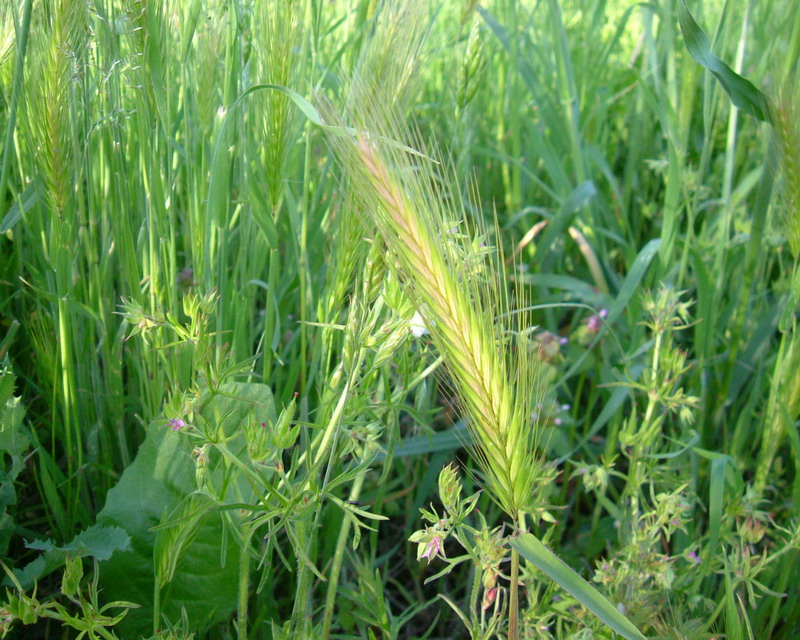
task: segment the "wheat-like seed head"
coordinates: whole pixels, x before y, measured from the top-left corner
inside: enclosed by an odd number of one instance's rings
[[[537,393],[536,360],[523,331],[515,331],[515,327],[525,328],[524,314],[511,316],[508,297],[502,282],[501,262],[496,253],[483,248],[466,225],[464,207],[455,181],[434,171],[435,163],[395,141],[414,137],[391,117],[390,109],[373,104],[368,112],[361,110],[355,135],[335,135],[330,138],[354,191],[362,199],[362,209],[376,226],[396,262],[406,291],[424,318],[433,340],[448,366],[452,387],[472,431],[474,448],[493,496],[512,518],[529,505],[541,463],[536,451],[536,433],[530,413]]]
[[[51,13],[37,16],[36,29],[33,33],[31,56],[34,62],[29,67],[31,91],[26,95],[28,102],[27,124],[37,160],[39,172],[45,187],[45,197],[52,215],[61,216],[67,208],[74,186],[73,173],[76,165],[74,137],[75,107],[70,88],[82,70],[79,64],[87,43],[87,16],[85,3],[78,0],[61,0],[53,5]],[[65,238],[59,242],[70,242]]]
[[[788,82],[774,104],[773,113],[774,130],[777,137],[780,150],[780,162],[783,170],[784,182],[784,198],[785,210],[783,216],[784,228],[794,260],[800,260],[800,93],[795,82]]]

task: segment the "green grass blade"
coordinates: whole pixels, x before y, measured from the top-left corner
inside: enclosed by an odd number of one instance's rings
[[[549,223],[541,239],[537,244],[544,249],[543,255],[552,250],[553,244],[557,237],[561,236],[565,228],[570,224],[572,216],[590,203],[593,198],[597,195],[597,189],[594,183],[590,180],[586,180],[573,189],[573,190],[566,199],[558,212]]]
[[[612,324],[625,308],[627,304],[637,291],[640,284],[652,260],[658,251],[661,241],[660,239],[653,239],[644,246],[636,258],[620,288],[620,290],[614,302],[609,309],[606,321],[607,326]]]
[[[35,185],[29,185],[20,196],[18,201],[16,201],[11,205],[0,223],[0,234],[4,234],[13,228],[32,207],[39,202],[39,195]]]
[[[588,609],[613,630],[629,640],[641,640],[645,638],[631,622],[599,592],[547,548],[543,543],[530,533],[526,533],[511,541],[511,546],[527,560],[532,563],[577,599]]]
[[[7,126],[2,157],[2,165],[0,169],[0,205],[5,202],[6,186],[10,169],[12,150],[14,148],[13,139],[16,121],[16,116],[22,85],[24,63],[31,17],[32,0],[27,0],[24,5],[22,22],[17,35],[17,53],[12,84],[11,102],[8,108],[8,115]]]
[[[639,290],[639,286],[647,271],[661,244],[661,239],[657,238],[647,243],[638,254],[622,284],[615,300],[611,305],[603,327],[599,335],[603,335],[614,322],[623,312],[633,296]],[[589,352],[577,360],[561,378],[561,384],[573,376],[583,365],[583,360]]]
[[[724,504],[724,484],[725,468],[728,461],[728,457],[718,457],[711,460],[710,482],[709,493],[709,535],[708,552],[707,557],[710,561],[714,556],[720,536],[722,517],[722,512]]]
[[[679,4],[679,18],[681,29],[687,49],[694,60],[714,75],[735,106],[749,115],[762,121],[771,121],[769,102],[765,95],[750,82],[732,70],[727,64],[712,53],[708,38],[694,19],[684,0]]]
[[[732,640],[744,640],[744,632],[742,628],[742,622],[739,616],[739,610],[736,604],[735,586],[731,576],[732,570],[726,558],[724,576],[725,592],[724,598],[725,612],[725,625],[726,637]]]

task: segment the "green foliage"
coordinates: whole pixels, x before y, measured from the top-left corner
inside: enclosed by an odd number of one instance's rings
[[[685,0],[681,0],[679,7],[679,17],[681,29],[688,49],[694,60],[712,73],[719,82],[734,104],[745,113],[762,121],[772,120],[770,109],[766,96],[748,81],[734,71],[724,62],[712,54],[708,38],[696,22],[687,7]]]
[[[135,459],[108,495],[105,506],[98,514],[98,522],[120,528],[130,536],[130,549],[117,553],[103,566],[102,581],[105,596],[114,599],[124,597],[135,601],[142,606],[128,615],[121,628],[128,634],[147,634],[153,627],[153,616],[161,613],[171,620],[177,620],[182,610],[186,611],[191,628],[202,629],[229,616],[236,606],[236,588],[239,569],[236,551],[237,519],[233,513],[218,510],[228,504],[251,499],[251,490],[242,482],[232,482],[223,495],[215,495],[212,488],[227,483],[220,476],[224,473],[219,455],[212,456],[202,443],[204,436],[222,443],[236,458],[245,459],[248,443],[242,428],[246,424],[274,423],[276,419],[272,396],[268,388],[257,384],[230,385],[187,399],[179,416],[158,420],[151,425]],[[158,610],[154,612],[154,591],[162,591]],[[268,458],[260,455],[258,462],[266,467]]]
[[[41,551],[41,555],[16,573],[16,577],[23,588],[28,589],[32,588],[36,582],[53,571],[70,564],[70,558],[92,557],[99,561],[106,561],[117,551],[129,551],[131,547],[131,539],[125,531],[117,527],[96,524],[78,534],[69,543],[62,545],[57,545],[51,540],[35,540],[26,544],[26,548]]]
[[[647,638],[792,638],[800,623],[796,574],[800,506],[800,340],[797,329],[800,277],[798,86],[800,4],[792,2],[545,0],[344,0],[236,0],[220,3],[191,0],[0,1],[0,554],[7,567],[1,631],[26,637],[282,638],[610,638],[629,621]]]
[[[530,534],[524,534],[519,539],[511,541],[511,545],[519,550],[522,556],[531,562],[598,616],[612,629],[624,637],[638,640],[644,637],[618,610],[576,573],[561,561],[536,538]]]
[[[14,519],[8,509],[18,502],[15,483],[24,466],[23,454],[30,448],[31,442],[23,426],[25,411],[21,398],[14,396],[16,377],[6,364],[7,356],[0,368],[0,455],[2,459],[0,466],[0,554],[4,556],[8,552],[9,543],[15,529]]]
[[[5,564],[0,562],[15,589],[6,589],[5,601],[0,610],[0,637],[4,638],[12,631],[17,631],[20,625],[26,626],[35,624],[42,619],[50,619],[60,622],[63,627],[77,631],[80,638],[115,640],[119,637],[111,629],[122,621],[135,604],[123,601],[100,603],[98,582],[99,574],[97,559],[94,566],[94,578],[85,585],[81,584],[83,573],[82,558],[68,556],[60,590],[61,599],[55,598],[41,600],[36,597],[36,588],[30,596]],[[61,600],[66,600],[69,605],[62,604]]]

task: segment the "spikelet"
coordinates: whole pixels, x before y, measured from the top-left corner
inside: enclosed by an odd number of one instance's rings
[[[791,252],[796,261],[800,258],[800,92],[795,82],[787,82],[773,108],[773,123],[780,150],[780,160],[784,178],[784,210],[783,221]]]
[[[357,126],[347,134],[342,126],[329,138],[353,191],[361,199],[360,209],[379,232],[397,266],[404,289],[424,319],[435,344],[447,365],[452,386],[472,433],[474,449],[493,497],[513,519],[529,506],[542,464],[536,452],[536,430],[531,421],[532,406],[538,396],[536,359],[525,334],[525,314],[509,314],[509,297],[502,283],[502,262],[496,252],[484,246],[485,231],[479,223],[475,234],[466,223],[464,203],[457,196],[459,189],[455,179],[437,172],[437,163],[397,141],[420,143],[393,113],[388,101],[378,101],[350,110]]]
[[[279,2],[257,3],[255,13],[257,30],[256,47],[260,81],[288,87],[301,91],[306,64],[306,14],[309,4],[304,0],[283,0]],[[277,91],[267,91],[253,102],[253,115],[262,114],[257,120],[263,145],[263,156],[264,177],[267,185],[269,201],[273,208],[279,208],[283,195],[284,171],[291,148],[292,137],[295,133],[296,114],[287,95]]]
[[[353,105],[356,113],[361,106],[380,99],[390,101],[394,106],[394,111],[399,117],[409,111],[417,89],[417,81],[423,61],[423,46],[429,31],[419,22],[424,13],[423,0],[412,0],[403,3],[382,3],[379,14],[373,17],[374,23],[353,63],[353,77],[362,79],[349,84],[346,105]],[[376,235],[370,216],[360,215],[361,197],[347,190],[341,206],[336,208],[331,231],[333,242],[332,268],[328,271],[329,283],[325,290],[330,292],[320,312],[320,322],[337,322],[351,292],[358,289],[353,285],[361,270],[359,266],[367,259],[367,244],[362,239]],[[345,119],[350,110],[345,106]]]
[[[61,217],[67,208],[74,186],[74,171],[77,164],[74,126],[76,105],[70,91],[73,83],[81,72],[80,61],[85,52],[87,33],[87,18],[85,2],[78,0],[61,0],[52,7],[52,12],[38,14],[32,39],[32,60],[29,82],[32,89],[26,96],[28,103],[28,127],[38,163],[38,169],[44,185],[44,194],[51,214]],[[66,243],[71,240],[63,237],[60,242]]]

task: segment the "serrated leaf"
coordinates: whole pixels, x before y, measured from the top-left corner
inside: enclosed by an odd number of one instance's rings
[[[21,427],[25,414],[25,409],[19,397],[14,396],[16,377],[10,369],[0,369],[0,452],[5,452],[13,456],[21,455],[30,445],[30,440]]]
[[[19,397],[14,396],[16,379],[10,368],[0,368],[0,555],[4,556],[7,552],[10,541],[16,530],[16,526],[12,517],[7,511],[7,506],[17,504],[15,484],[16,479],[24,467],[24,454],[30,447],[30,439],[22,425],[26,410]],[[4,458],[3,453],[8,454],[7,463]]]
[[[78,534],[67,544],[59,546],[51,539],[34,540],[26,542],[26,547],[33,550],[39,550],[43,554],[23,568],[15,571],[17,578],[24,589],[29,589],[34,586],[34,582],[64,566],[67,555],[85,557],[92,557],[102,561],[110,559],[115,552],[131,550],[131,537],[123,530],[117,527],[96,524]]]

